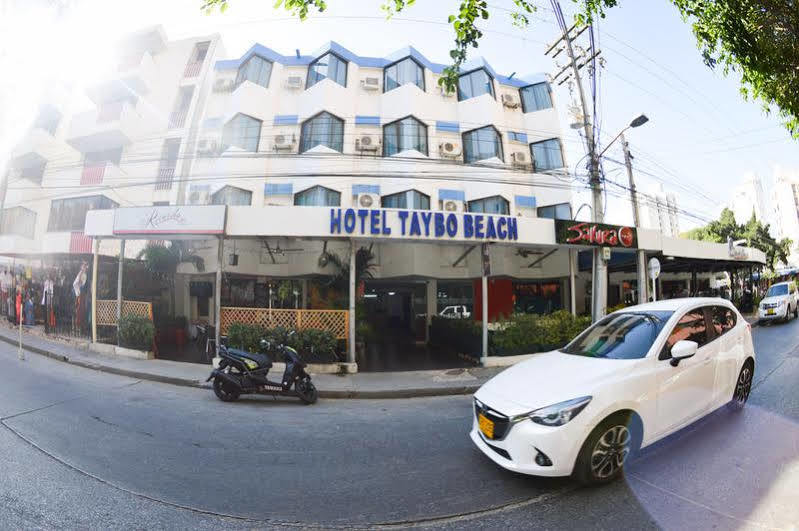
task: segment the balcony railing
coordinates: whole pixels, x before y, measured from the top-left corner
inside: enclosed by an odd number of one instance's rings
[[[107,163],[103,163],[99,164],[93,164],[85,165],[82,171],[80,185],[90,185],[101,184],[103,181]]]
[[[90,236],[86,236],[82,231],[72,231],[70,238],[70,245],[69,252],[75,254],[87,254],[92,253],[92,244],[93,240]]]
[[[189,78],[197,77],[201,69],[203,63],[201,60],[196,62],[191,62],[187,63],[184,72],[184,77]]]
[[[175,171],[175,167],[163,167],[158,169],[159,170],[155,187],[156,190],[167,190],[171,189]]]
[[[170,116],[169,128],[180,128],[184,127],[188,113],[186,109],[182,109],[177,111],[173,111]]]

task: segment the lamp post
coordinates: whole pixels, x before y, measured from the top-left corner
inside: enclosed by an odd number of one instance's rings
[[[605,315],[606,311],[607,285],[607,267],[601,253],[601,249],[595,248],[593,254],[592,295],[592,320],[595,322]],[[599,168],[599,162],[604,154],[617,139],[620,138],[627,129],[638,127],[650,121],[646,115],[642,114],[635,118],[610,141],[605,147],[596,157],[593,162],[592,167]],[[594,189],[594,211],[593,216],[594,220],[601,223],[603,221],[601,211],[601,196]],[[634,205],[634,218],[637,218],[637,206]],[[638,269],[640,274],[641,268],[639,263]],[[639,253],[639,262],[641,258]]]

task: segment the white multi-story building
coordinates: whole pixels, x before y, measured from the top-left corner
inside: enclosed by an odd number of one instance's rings
[[[764,223],[768,223],[768,212],[766,202],[766,198],[760,177],[754,174],[748,174],[744,179],[733,191],[731,203],[731,209],[738,224],[746,224],[754,214],[756,219]]]
[[[656,230],[662,234],[669,237],[679,237],[680,232],[679,227],[679,220],[676,196],[672,193],[666,193],[662,186],[661,186],[657,193],[648,195],[642,207],[646,212],[647,227]]]
[[[559,174],[566,169],[554,96],[544,76],[502,76],[481,58],[463,68],[454,94],[437,84],[444,68],[410,46],[385,57],[360,56],[332,41],[310,55],[286,55],[257,44],[239,58],[226,58],[218,35],[168,42],[161,28],[151,28],[129,37],[120,45],[118,68],[86,90],[93,106],[79,113],[56,101],[46,101],[36,122],[14,153],[5,197],[0,254],[34,258],[49,268],[73,268],[57,277],[71,279],[98,242],[98,294],[115,292],[116,267],[103,257],[133,256],[151,239],[190,239],[190,249],[204,260],[204,270],[186,262],[180,265],[172,294],[150,289],[147,297],[190,319],[225,325],[226,314],[240,318],[253,308],[340,309],[348,294],[328,290],[337,263],[356,262],[357,249],[367,249],[372,256],[369,279],[361,287],[372,318],[424,341],[432,316],[453,307],[479,318],[484,308],[490,318],[513,312],[585,307],[585,280],[575,279],[578,262],[572,250],[578,245],[616,246],[633,256],[630,247],[691,257],[691,245],[644,230],[557,226],[551,219],[572,220],[571,188]],[[659,223],[664,236],[677,235],[676,208],[673,196],[662,199],[668,214]],[[727,247],[702,247],[703,259],[727,255]],[[328,313],[295,315],[326,326]],[[148,288],[135,283],[122,286],[125,293]],[[489,292],[484,306],[482,288]]]
[[[771,196],[772,214],[771,234],[777,239],[789,238],[793,241],[792,251],[789,257],[789,265],[795,266],[799,264],[799,172],[793,172],[777,167],[774,174],[774,185]]]

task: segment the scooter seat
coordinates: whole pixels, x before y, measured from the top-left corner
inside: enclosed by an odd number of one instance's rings
[[[230,355],[255,362],[259,368],[272,368],[272,360],[265,354],[255,353],[238,349],[228,348],[227,351]]]

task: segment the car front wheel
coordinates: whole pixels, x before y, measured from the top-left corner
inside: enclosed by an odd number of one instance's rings
[[[580,482],[587,485],[609,483],[621,475],[625,464],[630,454],[637,450],[640,445],[640,428],[631,415],[622,413],[610,416],[599,424],[591,433],[583,444],[574,469],[574,476]]]
[[[747,401],[751,391],[754,370],[754,366],[751,360],[747,360],[743,366],[736,381],[733,398],[731,405],[735,410],[739,410],[743,409]]]

